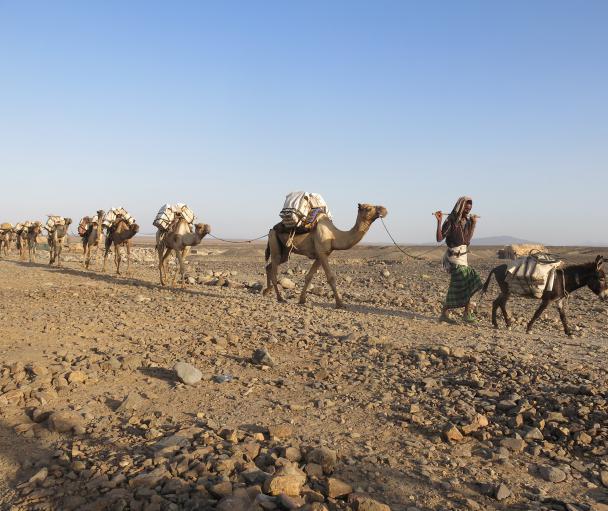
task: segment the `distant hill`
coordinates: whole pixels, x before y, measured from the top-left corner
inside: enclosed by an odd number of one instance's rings
[[[514,237],[512,236],[492,236],[494,237],[473,238],[472,245],[503,246],[503,245],[520,244],[539,243],[541,242],[532,241]]]

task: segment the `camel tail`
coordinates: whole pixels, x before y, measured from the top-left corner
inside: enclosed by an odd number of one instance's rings
[[[265,261],[268,262],[270,258],[271,251],[270,250],[270,245],[268,241],[267,244],[265,251]]]
[[[491,280],[492,276],[495,274],[496,270],[496,268],[495,268],[491,270],[484,284],[482,289],[482,293],[486,293],[489,287]]]

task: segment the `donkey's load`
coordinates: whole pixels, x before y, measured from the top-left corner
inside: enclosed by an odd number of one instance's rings
[[[562,261],[555,258],[548,254],[542,253],[535,253],[524,257],[517,259],[508,267],[506,278],[512,292],[519,295],[532,296],[540,299],[545,291],[552,291],[557,269],[561,267]]]
[[[281,218],[281,224],[287,229],[294,229],[315,223],[320,213],[325,213],[331,220],[331,214],[327,205],[321,195],[314,193],[300,192],[289,193],[286,198],[282,209],[279,215]]]
[[[194,223],[195,217],[193,211],[185,204],[179,203],[174,205],[166,204],[161,207],[156,216],[153,225],[159,229],[164,230],[168,230],[170,226],[177,216],[185,219],[187,223],[191,225]]]
[[[117,208],[112,208],[104,215],[102,223],[104,227],[108,229],[114,226],[117,220],[121,218],[125,220],[129,226],[135,225],[135,220],[122,206]]]

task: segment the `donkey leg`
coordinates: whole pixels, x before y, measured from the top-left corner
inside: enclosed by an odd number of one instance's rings
[[[512,322],[509,316],[507,309],[507,303],[509,299],[510,295],[507,293],[508,294],[503,293],[501,302],[499,304],[507,328],[511,328]]]
[[[531,319],[527,325],[526,332],[529,334],[531,330],[533,325],[545,310],[549,304],[549,300],[543,300]]]
[[[494,328],[499,328],[499,326],[497,320],[497,310],[499,306],[501,297],[503,295],[500,295],[493,301],[492,306],[492,323]]]
[[[336,282],[336,278],[329,265],[329,262],[327,256],[320,256],[319,259],[322,266],[324,270],[329,284],[333,291],[336,304],[336,308],[342,308],[344,305],[340,296],[337,289]]]
[[[565,308],[565,304],[563,299],[561,299],[557,302],[557,306],[560,317],[564,330],[565,334],[569,336],[573,335],[572,329],[569,326],[566,314]]]
[[[306,294],[309,287],[313,279],[321,264],[320,264],[319,260],[315,260],[312,265],[305,277],[305,282],[299,300],[299,304],[306,304]]]

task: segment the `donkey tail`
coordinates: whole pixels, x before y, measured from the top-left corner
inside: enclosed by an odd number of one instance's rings
[[[482,290],[482,292],[484,295],[487,291],[489,287],[491,280],[492,277],[495,273],[497,269],[498,268],[495,268],[491,270],[484,284]]]

